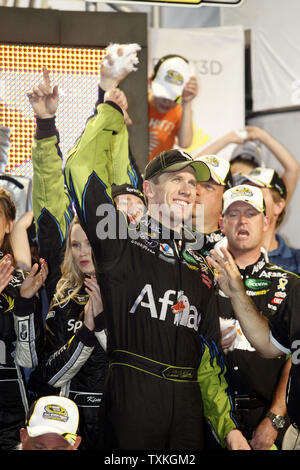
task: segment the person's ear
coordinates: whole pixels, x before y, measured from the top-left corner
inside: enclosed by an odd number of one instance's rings
[[[19,432],[20,436],[20,439],[22,443],[24,442],[27,436],[27,430],[24,428],[20,428]]]
[[[81,442],[82,439],[81,436],[77,436],[76,440],[73,446],[73,450],[76,450],[79,446]]]
[[[149,198],[153,197],[155,191],[154,190],[154,184],[149,180],[145,180],[143,183],[143,192],[146,197]]]
[[[286,201],[282,198],[281,197],[279,201],[274,203],[274,214],[275,216],[279,216],[282,212],[284,209],[286,205]]]
[[[219,221],[219,227],[221,230],[224,235],[224,221],[222,216],[220,216]]]
[[[264,218],[263,231],[265,232],[269,229],[270,225],[270,217],[268,216],[264,216]]]
[[[5,233],[8,234],[10,234],[13,228],[14,222],[15,221],[8,221],[6,227]]]

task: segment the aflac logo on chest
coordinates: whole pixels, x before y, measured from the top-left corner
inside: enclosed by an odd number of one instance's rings
[[[184,326],[198,331],[201,315],[195,306],[190,305],[188,297],[184,293],[183,291],[176,292],[175,290],[167,290],[162,297],[157,300],[161,305],[160,312],[158,313],[157,305],[154,298],[152,286],[150,284],[146,284],[135,301],[129,312],[134,314],[139,306],[148,309],[152,318],[155,318],[165,322],[169,306],[174,316],[174,325],[179,326]]]

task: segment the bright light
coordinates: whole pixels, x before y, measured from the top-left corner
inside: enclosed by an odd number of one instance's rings
[[[31,177],[32,173],[31,154],[31,146],[35,128],[35,121],[32,109],[28,101],[27,93],[42,80],[42,68],[45,64],[50,74],[51,81],[53,85],[57,84],[61,91],[56,123],[60,133],[60,145],[64,158],[67,153],[83,130],[87,119],[92,113],[97,97],[97,86],[99,78],[99,65],[105,53],[105,49],[72,48],[60,47],[0,44],[0,121],[2,125],[11,129],[11,143],[6,171],[15,174],[20,174]]]

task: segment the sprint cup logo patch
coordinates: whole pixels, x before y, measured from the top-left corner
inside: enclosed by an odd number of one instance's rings
[[[241,188],[237,188],[233,190],[232,190],[231,194],[231,198],[233,199],[236,197],[240,197],[242,196],[247,197],[251,197],[253,196],[253,192],[248,188],[247,187],[243,187]]]
[[[167,71],[165,78],[165,80],[169,83],[174,84],[172,85],[182,86],[184,82],[183,75],[178,72],[174,70],[171,69]]]
[[[204,160],[208,163],[215,167],[218,167],[219,166],[219,162],[217,158],[214,156],[206,156],[202,159]]]
[[[44,407],[45,412],[44,410],[43,417],[45,419],[50,419],[59,421],[64,422],[68,421],[69,418],[66,409],[61,406],[57,405],[51,405],[51,404]]]

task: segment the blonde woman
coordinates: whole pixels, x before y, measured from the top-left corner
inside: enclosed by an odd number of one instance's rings
[[[102,397],[107,365],[106,355],[94,333],[98,318],[102,330],[101,319],[98,315],[103,309],[100,291],[95,275],[95,270],[91,248],[87,238],[76,216],[70,226],[67,237],[65,253],[61,268],[61,277],[58,281],[46,320],[44,343],[40,351],[38,368],[31,374],[30,387],[39,397],[51,391],[70,398],[76,402],[80,413],[80,433],[82,437],[81,449],[101,449],[101,420],[99,420],[99,410]]]
[[[39,352],[39,365],[30,377],[29,386],[35,399],[42,395],[59,394],[70,398],[77,404],[80,414],[80,434],[82,438],[81,449],[99,449],[101,445],[99,437],[102,425],[98,417],[103,390],[107,364],[106,353],[97,340],[96,316],[102,311],[102,302],[99,287],[96,280],[91,250],[86,236],[74,214],[70,197],[65,189],[62,168],[62,158],[59,147],[59,136],[55,124],[55,115],[58,104],[58,92],[57,87],[52,88],[47,70],[44,68],[42,82],[28,96],[36,117],[36,131],[32,147],[33,177],[33,209],[40,254],[48,263],[49,271],[46,286],[49,308],[45,323],[44,337],[35,337],[36,348]],[[101,314],[97,319],[100,324],[101,335],[105,338]]]

